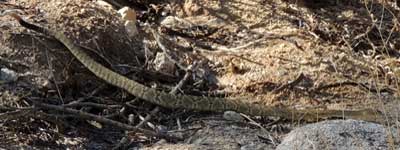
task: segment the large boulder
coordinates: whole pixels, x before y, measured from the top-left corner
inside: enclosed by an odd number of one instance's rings
[[[378,124],[363,121],[353,120],[331,120],[307,125],[296,129],[292,131],[285,137],[280,145],[278,145],[277,150],[285,150],[294,149],[298,150],[323,149],[344,149],[342,150],[351,149],[376,150],[377,149],[390,149],[399,148],[399,141],[397,129],[395,129]]]

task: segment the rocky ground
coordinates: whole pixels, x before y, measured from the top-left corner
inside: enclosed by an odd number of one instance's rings
[[[133,149],[294,149],[380,149],[399,148],[397,115],[399,115],[398,90],[400,35],[399,4],[391,1],[330,1],[310,0],[294,1],[274,0],[270,1],[222,0],[180,0],[146,1],[121,0],[111,1],[72,0],[67,2],[55,0],[8,0],[0,2],[0,12],[12,9],[20,10],[20,14],[28,22],[64,32],[98,61],[117,72],[153,88],[170,92],[181,80],[188,80],[176,93],[184,94],[225,97],[249,97],[250,102],[279,107],[283,106],[296,109],[319,108],[323,110],[356,110],[371,109],[385,115],[384,122],[375,123],[356,120],[330,120],[318,123],[307,123],[298,118],[290,120],[272,117],[239,116],[245,119],[230,119],[222,114],[187,110],[172,110],[160,108],[137,99],[133,96],[98,79],[72,57],[62,44],[50,37],[24,28],[9,16],[0,16],[0,69],[0,148],[11,149],[67,149]],[[57,111],[32,105],[35,100],[51,105],[69,108],[151,131],[166,133],[176,138],[156,138],[140,132],[127,131],[108,124],[63,111]],[[136,21],[128,23],[125,17],[117,11],[125,5],[135,9]],[[159,30],[170,52],[166,55],[150,32],[150,28]],[[149,121],[141,122],[148,114],[152,114]],[[137,33],[131,31],[132,23],[137,27]]]

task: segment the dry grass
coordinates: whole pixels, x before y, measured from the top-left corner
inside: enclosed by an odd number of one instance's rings
[[[233,96],[250,96],[250,101],[267,105],[292,107],[298,109],[316,108],[327,109],[352,110],[371,108],[386,114],[387,126],[398,126],[397,122],[400,111],[398,100],[399,93],[400,61],[400,24],[398,19],[400,14],[399,4],[394,1],[353,0],[347,1],[339,1],[305,0],[300,2],[275,0],[271,1],[259,0],[250,1],[244,0],[221,1],[215,0],[201,0],[193,1],[172,0],[165,2],[171,6],[159,5],[173,14],[196,24],[207,24],[218,28],[217,32],[209,36],[191,39],[218,47],[216,51],[199,54],[189,54],[185,60],[208,59],[207,65],[216,75],[216,81],[203,87],[192,87],[198,90],[213,90],[213,86]],[[114,115],[122,109],[129,97],[122,92],[103,85],[97,88],[102,82],[95,79],[66,53],[53,50],[60,47],[56,44],[44,46],[37,41],[39,36],[12,25],[5,33],[9,33],[11,38],[2,33],[0,48],[8,51],[0,51],[0,58],[6,57],[28,67],[14,67],[19,72],[31,72],[30,76],[25,76],[18,83],[5,86],[0,85],[1,104],[7,108],[0,108],[0,112],[5,113],[16,107],[30,107],[31,104],[24,99],[28,97],[37,97],[46,98],[49,103],[60,104],[60,98],[68,102],[89,99],[101,104],[114,107],[101,107],[85,111],[98,115]],[[3,8],[23,7],[30,19],[39,24],[65,26],[68,34],[81,44],[97,51],[95,56],[103,56],[101,60],[112,66],[127,64],[132,68],[146,63],[141,49],[121,33],[121,22],[114,18],[115,12],[102,12],[95,17],[86,14],[96,14],[98,7],[86,1],[77,5],[70,3],[56,3],[65,9],[58,9],[50,5],[56,1],[49,0],[45,2],[39,1],[16,0],[6,2],[14,5],[0,5]],[[66,135],[60,135],[77,128],[81,130],[91,129],[96,130],[81,133],[91,135],[84,138],[96,136],[93,132],[105,132],[118,140],[122,134],[113,134],[114,130],[105,128],[98,131],[90,124],[70,119],[69,115],[61,114],[54,115],[51,111],[40,111],[39,115],[26,117],[19,119],[21,127],[15,128],[11,124],[15,119],[0,121],[3,130],[10,137],[1,144],[8,144],[14,141],[29,145],[41,136],[47,137],[42,143],[52,145],[69,145],[55,142]],[[179,111],[166,115],[162,111],[150,123],[166,125],[171,129],[176,129],[175,118],[190,118],[188,114]],[[134,107],[129,107],[126,114],[117,114],[115,120],[127,123],[128,113],[136,114],[135,119],[140,120],[138,116],[150,112],[149,104],[135,103]],[[294,86],[276,92],[275,90],[296,78],[300,74],[304,74],[305,78]],[[136,80],[141,80],[149,85],[168,85],[168,83],[143,77],[138,72]],[[151,138],[136,134],[128,136],[143,143],[151,143]],[[84,143],[85,139],[72,139],[71,143]],[[110,39],[119,39],[119,44],[107,43]],[[39,132],[34,128],[47,128],[46,132]],[[125,56],[125,49],[136,49]],[[50,53],[50,57],[39,48],[47,49]],[[49,66],[49,61],[54,63],[55,72]],[[59,89],[46,83],[60,85]],[[90,37],[100,36],[97,42]],[[23,134],[14,134],[14,131],[24,131]],[[0,18],[5,22],[10,22],[9,18]],[[44,10],[44,14],[32,7]],[[82,6],[87,11],[78,11]],[[114,34],[114,29],[118,29],[118,34]],[[0,66],[7,66],[0,61]],[[157,52],[150,47],[152,53]],[[55,73],[50,78],[50,72]],[[112,49],[119,49],[117,53]],[[48,119],[57,117],[62,119]],[[253,42],[253,44],[240,47]],[[48,44],[52,42],[44,40]],[[28,119],[34,117],[34,121]],[[197,90],[186,90],[192,92]]]

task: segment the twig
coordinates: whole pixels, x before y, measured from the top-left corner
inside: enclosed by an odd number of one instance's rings
[[[134,127],[140,128],[144,126],[143,125],[149,121],[153,115],[154,115],[159,112],[160,108],[159,106],[155,106],[157,107],[155,108],[148,114],[147,114],[145,118],[143,118],[141,122]]]
[[[352,81],[341,81],[343,82],[338,82],[325,85],[320,86],[311,90],[312,91],[318,91],[330,88],[338,87],[343,86],[349,85],[350,86],[355,86],[360,87],[365,90],[369,92],[377,93],[382,92],[387,92],[391,93],[395,90],[389,88],[385,88],[379,89],[376,87],[369,86],[365,84],[361,83],[359,83]]]
[[[48,52],[49,51],[47,50],[51,48],[44,42],[40,39],[36,37],[32,37],[34,38],[46,47],[47,49],[45,49],[45,55],[48,67],[48,68],[50,71],[50,76],[53,78],[55,87],[59,98],[60,98],[62,104],[63,103],[64,105],[64,100],[61,94],[60,88],[57,81],[56,77],[53,71],[54,71],[52,61],[51,63],[50,57]]]
[[[11,111],[3,113],[0,113],[0,120],[11,119],[20,118],[22,116],[26,116],[30,114],[32,114],[30,113],[36,109],[32,107],[28,107],[26,108],[15,108],[16,110]]]
[[[86,96],[86,97],[82,97],[78,99],[62,106],[66,107],[70,107],[72,105],[76,105],[77,103],[81,103],[88,97],[91,97],[96,94],[105,87],[107,86],[105,85],[107,84],[103,83],[87,95]]]
[[[194,69],[197,65],[195,62],[192,66],[191,64],[187,69],[184,70],[187,70],[185,75],[181,81],[170,91],[170,94],[176,94],[181,87],[185,84],[191,75],[192,73],[193,67]],[[147,121],[151,119],[151,116],[155,115],[160,109],[158,105],[157,107],[150,112],[150,114],[149,114],[137,125],[135,126],[138,128],[142,127]]]
[[[355,82],[349,81],[341,81],[343,82],[338,82],[325,85],[320,86],[313,89],[312,91],[320,91],[322,90],[336,87],[348,85],[353,86],[357,86],[361,85]]]
[[[14,66],[23,67],[24,69],[29,68],[29,66],[25,64],[21,63],[23,62],[12,61],[5,58],[0,57],[0,64],[6,66],[8,68],[16,70],[18,68]]]
[[[189,39],[185,38],[195,44],[194,45],[193,49],[197,52],[204,54],[221,55],[228,55],[233,56],[258,65],[263,66],[268,66],[264,64],[241,56],[241,54],[249,53],[249,51],[239,51],[243,49],[244,49],[268,39],[280,39],[288,41],[293,44],[298,48],[303,51],[305,50],[299,46],[296,42],[292,43],[294,42],[288,40],[284,37],[275,35],[267,35],[265,36],[260,38],[243,45],[236,47],[232,48],[228,48],[224,46],[207,46],[191,39]],[[210,48],[205,48],[208,47]]]
[[[97,51],[87,46],[81,45],[79,46],[86,50],[92,52],[90,53],[94,53],[97,56],[108,65],[113,69],[116,70],[116,69],[109,59],[108,59],[100,52],[99,52],[100,50],[101,49],[96,40],[93,40],[93,44],[94,42],[95,44],[97,47],[97,48],[99,51]]]
[[[237,52],[242,49],[244,49],[261,42],[266,40],[267,39],[272,37],[263,37],[258,39],[257,39],[249,42],[243,45],[241,45],[236,47],[230,48],[223,46],[212,46],[211,45],[212,49],[216,49],[220,51],[228,52],[233,53]],[[278,37],[273,37],[276,38],[280,38]]]
[[[254,125],[258,127],[264,132],[267,134],[268,138],[274,146],[276,146],[279,144],[275,141],[277,141],[271,134],[270,132],[266,130],[263,126],[252,119],[248,116],[244,114],[241,113],[240,115],[250,121],[249,123]]]
[[[258,62],[255,61],[248,58],[246,58],[242,56],[236,52],[224,51],[220,50],[216,51],[212,51],[206,50],[202,48],[198,47],[194,47],[194,50],[199,53],[203,54],[220,55],[228,55],[242,59],[251,63],[253,63],[257,65],[263,66],[267,66],[265,64]]]
[[[103,116],[106,118],[110,118],[118,116],[126,120],[128,120],[128,118],[123,115],[126,111],[126,108],[124,107],[123,106],[120,110],[114,113]]]
[[[265,34],[269,34],[257,39],[256,39],[245,44],[235,47],[229,48],[225,46],[211,45],[213,46],[207,46],[198,42],[194,40],[185,38],[186,39],[194,43],[196,45],[194,46],[205,47],[210,47],[211,50],[216,50],[214,51],[210,51],[210,53],[222,53],[231,54],[244,53],[243,51],[239,51],[241,50],[257,44],[267,40],[277,39],[281,39],[286,40],[285,38],[280,35],[276,35],[267,33]]]
[[[118,144],[111,149],[114,150],[127,149],[126,145],[127,146],[130,142],[131,144],[130,140],[127,139],[129,138],[123,137],[122,138],[119,142],[120,143],[116,143]]]
[[[282,85],[276,89],[272,91],[273,93],[277,93],[287,88],[290,88],[295,86],[301,82],[305,77],[303,73],[299,73],[301,74],[294,80],[289,82],[289,83]]]
[[[176,130],[171,130],[167,132],[169,133],[176,133],[190,131],[195,130],[199,130],[204,128],[202,127],[190,127],[192,128],[183,129],[179,129],[179,128]]]
[[[128,130],[136,132],[141,132],[148,136],[161,138],[165,138],[167,140],[173,141],[180,140],[179,138],[167,135],[162,133],[158,133],[148,130],[134,127],[130,125],[122,123],[109,119],[96,115],[73,109],[60,106],[42,103],[32,99],[30,99],[33,104],[38,107],[46,109],[58,111],[75,115],[75,117],[85,119],[93,120],[102,123],[107,124],[111,126],[120,128],[126,130]]]
[[[0,111],[13,111],[17,109],[21,109],[20,108],[14,107],[12,107],[0,105]]]
[[[186,74],[185,75],[182,79],[170,92],[170,94],[176,94],[181,87],[189,80],[189,78],[192,74],[193,70],[197,67],[197,63],[195,62],[186,69],[184,70],[186,70]]]
[[[101,104],[89,102],[78,102],[76,103],[71,103],[63,105],[61,106],[66,107],[83,107],[87,106],[91,107],[102,108],[106,109],[113,108],[119,108],[123,106],[117,105],[113,105]]]

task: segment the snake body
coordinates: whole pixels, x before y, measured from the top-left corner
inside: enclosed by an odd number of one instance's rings
[[[109,69],[97,62],[95,60],[85,53],[83,49],[66,36],[63,32],[59,31],[50,30],[28,23],[23,20],[15,13],[10,13],[8,14],[18,20],[21,25],[27,28],[52,36],[63,44],[72,54],[79,61],[96,76],[102,79],[110,84],[123,89],[135,96],[151,103],[159,105],[163,107],[172,109],[179,108],[202,111],[208,111],[221,112],[230,110],[253,116],[269,116],[280,117],[288,119],[302,119],[308,121],[316,121],[322,119],[333,118],[344,118],[342,117],[372,121],[376,121],[380,117],[370,113],[375,113],[371,110],[350,111],[336,110],[323,110],[315,109],[299,110],[283,107],[265,106],[246,102],[246,99],[233,99],[184,95],[175,95],[153,89],[128,78]]]

